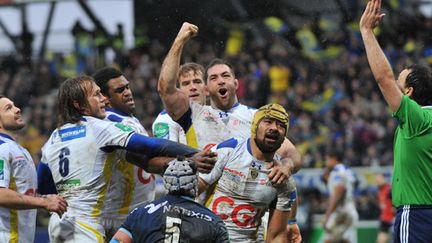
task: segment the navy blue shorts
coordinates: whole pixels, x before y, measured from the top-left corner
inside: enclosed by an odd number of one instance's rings
[[[397,208],[397,212],[394,225],[394,242],[401,243],[432,243],[432,206],[419,206],[415,205],[413,206],[402,206]]]

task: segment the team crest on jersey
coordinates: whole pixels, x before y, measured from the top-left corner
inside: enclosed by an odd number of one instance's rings
[[[4,178],[4,160],[0,160],[0,180],[3,180]]]
[[[252,179],[256,179],[258,176],[258,169],[256,168],[251,168],[250,173],[250,175]]]
[[[250,176],[252,179],[256,179],[258,176],[259,172],[262,168],[262,165],[257,161],[252,161],[250,171]]]
[[[169,127],[167,123],[156,123],[155,126],[154,132],[154,136],[158,138],[168,138],[169,134]]]
[[[134,130],[130,127],[120,123],[116,123],[115,126],[121,130],[125,132],[131,132]]]

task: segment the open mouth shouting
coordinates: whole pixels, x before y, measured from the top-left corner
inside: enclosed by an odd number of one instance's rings
[[[280,138],[280,135],[277,133],[266,133],[264,138],[265,142],[269,143],[273,143],[277,142]]]
[[[218,91],[219,94],[221,98],[227,98],[228,96],[228,89],[224,87],[222,89],[221,87]]]

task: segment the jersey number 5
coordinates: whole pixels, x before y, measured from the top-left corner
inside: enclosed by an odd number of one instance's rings
[[[70,150],[66,147],[65,147],[60,150],[59,161],[59,172],[62,177],[66,177],[68,175],[69,171],[69,162],[68,157],[70,154]]]
[[[167,216],[166,218],[166,222],[165,237],[164,243],[178,243],[180,239],[180,231],[181,219],[179,218],[171,217]]]

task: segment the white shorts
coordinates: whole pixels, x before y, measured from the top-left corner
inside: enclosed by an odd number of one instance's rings
[[[118,215],[120,216],[116,219],[110,218],[103,218],[101,219],[101,223],[105,231],[105,233],[107,241],[111,240],[114,235],[125,221],[128,215],[122,216]]]
[[[105,237],[104,230],[101,224],[99,224],[92,222],[88,222],[78,218],[68,216],[67,213],[60,219],[57,214],[52,214],[50,220],[48,228],[49,237],[51,243],[64,242],[91,242],[104,243]]]
[[[328,231],[325,232],[325,239],[329,241],[338,241],[347,240],[350,242],[356,242],[356,225],[358,221],[358,214],[356,210],[354,205],[349,204],[342,208],[337,208],[335,212],[331,214],[327,223],[327,227]]]

